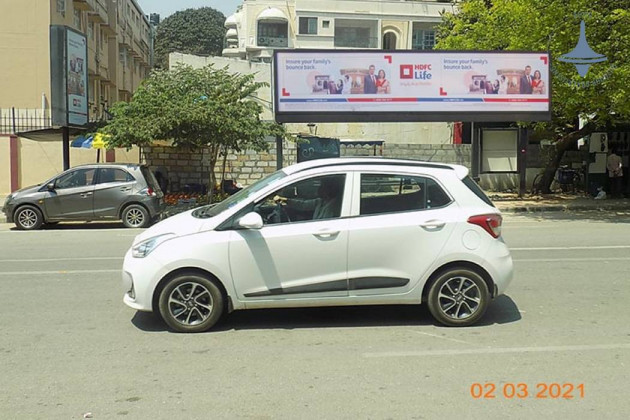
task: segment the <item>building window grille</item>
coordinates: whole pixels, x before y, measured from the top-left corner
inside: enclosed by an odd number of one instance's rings
[[[318,19],[315,17],[299,17],[299,34],[317,35],[317,29]]]
[[[262,22],[258,22],[258,35],[257,44],[258,46],[281,47],[288,47],[288,24],[285,22],[282,23],[278,22]]]
[[[435,31],[431,29],[419,28],[414,25],[412,36],[412,49],[417,50],[432,50],[435,46]]]

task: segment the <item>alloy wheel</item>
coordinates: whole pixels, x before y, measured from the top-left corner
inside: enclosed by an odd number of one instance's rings
[[[128,211],[126,215],[126,220],[128,224],[134,227],[137,227],[142,226],[145,220],[145,216],[141,210],[137,208],[133,208]]]
[[[462,276],[458,276],[450,279],[443,284],[439,291],[438,296],[439,307],[443,314],[452,319],[461,320],[469,318],[479,309],[481,302],[481,291],[475,282],[469,278]]]
[[[213,300],[210,291],[204,286],[195,282],[187,282],[179,285],[173,289],[168,298],[168,309],[171,316],[178,322],[187,326],[192,326],[197,325],[203,322],[212,314],[213,308]]]
[[[20,212],[18,216],[18,220],[21,226],[25,228],[25,229],[29,229],[33,227],[37,224],[38,216],[35,211],[29,208],[30,209],[25,209]]]

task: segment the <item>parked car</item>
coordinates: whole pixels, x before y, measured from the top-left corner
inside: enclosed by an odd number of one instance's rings
[[[179,332],[199,332],[211,328],[225,313],[235,310],[263,308],[390,304],[426,304],[438,323],[450,326],[467,326],[480,321],[492,299],[503,293],[512,279],[513,265],[509,250],[501,237],[502,216],[469,175],[464,166],[377,158],[337,158],[305,162],[280,170],[213,206],[206,206],[166,219],[137,236],[125,257],[123,266],[124,302],[136,310],[158,312],[170,328]]]
[[[135,228],[148,227],[155,219],[159,218],[163,210],[163,195],[153,175],[147,166],[135,164],[93,164],[74,167],[41,184],[16,191],[8,196],[3,207],[8,222],[13,223],[21,230],[35,230],[43,225],[67,221],[121,220],[126,227]]]

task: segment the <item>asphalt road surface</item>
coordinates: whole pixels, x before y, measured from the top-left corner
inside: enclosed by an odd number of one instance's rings
[[[435,325],[426,309],[410,306],[272,310],[235,312],[221,323],[217,331],[197,335],[171,334],[158,318],[133,311],[122,303],[120,269],[123,255],[137,232],[110,225],[85,224],[61,226],[38,232],[14,232],[7,223],[0,226],[0,418],[13,419],[182,419],[318,419],[325,418],[370,419],[531,418],[625,419],[630,409],[627,387],[630,359],[630,215],[595,212],[506,216],[503,231],[515,259],[516,277],[506,295],[493,302],[482,325],[468,328],[446,328]]]

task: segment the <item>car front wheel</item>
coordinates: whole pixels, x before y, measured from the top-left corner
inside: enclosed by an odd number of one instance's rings
[[[42,226],[43,222],[43,217],[41,212],[38,208],[31,206],[23,206],[18,209],[15,213],[14,218],[15,223],[18,229],[23,230],[34,230],[38,229]]]
[[[224,311],[224,304],[225,300],[219,287],[211,280],[196,273],[183,273],[170,280],[161,292],[159,299],[159,308],[160,314],[169,327],[178,332],[194,333],[208,330],[218,322]]]
[[[454,268],[439,274],[431,286],[428,296],[428,306],[431,313],[438,322],[447,326],[466,326],[474,324],[481,319],[486,311],[490,300],[490,295],[486,282],[477,272],[467,268]]]
[[[130,228],[143,228],[148,227],[151,221],[147,210],[143,206],[134,204],[129,206],[125,208],[122,214],[122,220],[125,227]]]

